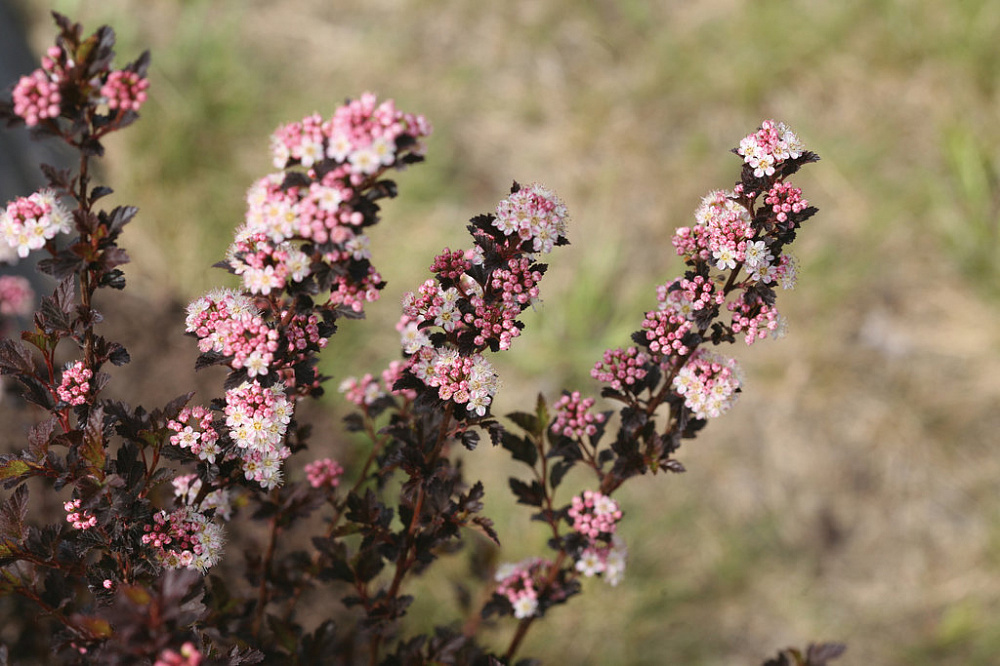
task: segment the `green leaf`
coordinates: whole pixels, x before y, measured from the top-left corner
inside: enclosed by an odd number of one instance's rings
[[[537,397],[536,406],[536,417],[540,425],[540,429],[544,430],[550,422],[550,419],[546,401],[543,394],[540,392]]]
[[[28,476],[37,466],[27,461],[14,458],[5,459],[9,456],[0,456],[0,481]]]

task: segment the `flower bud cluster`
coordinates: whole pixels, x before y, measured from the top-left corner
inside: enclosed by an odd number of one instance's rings
[[[612,388],[618,391],[624,390],[646,377],[648,371],[644,366],[649,362],[651,357],[634,346],[605,350],[602,360],[596,363],[591,372],[591,376],[599,381],[609,384]]]
[[[68,233],[71,229],[71,215],[52,190],[45,189],[27,196],[14,199],[0,214],[0,261],[16,261],[15,257],[26,258],[31,251],[40,249],[59,233]]]
[[[97,525],[97,518],[88,512],[80,509],[81,503],[81,499],[74,499],[64,503],[64,510],[67,512],[66,521],[70,523],[74,529],[81,530],[87,530]]]
[[[808,207],[808,201],[802,198],[802,191],[788,183],[778,182],[768,191],[764,199],[764,203],[771,207],[777,221],[787,223],[789,218],[789,213],[800,213]]]
[[[696,344],[701,340],[697,333],[697,319],[704,319],[725,302],[725,296],[715,282],[697,274],[692,278],[679,278],[657,288],[658,309],[646,313],[642,326],[649,349],[655,360],[674,355],[683,356],[689,353],[691,344]]]
[[[781,318],[774,306],[768,287],[776,283],[787,289],[795,285],[795,258],[783,250],[794,238],[795,228],[816,209],[810,209],[800,190],[783,181],[780,170],[788,160],[816,160],[815,155],[806,152],[795,134],[782,123],[767,120],[758,131],[744,138],[735,152],[743,157],[754,177],[765,181],[743,180],[731,191],[715,191],[706,196],[695,214],[695,226],[679,228],[672,241],[679,255],[698,271],[699,277],[707,278],[707,268],[733,272],[728,284],[741,288],[743,292],[726,306],[733,316],[729,326],[734,333],[743,333],[747,344],[782,330]],[[690,352],[690,345],[673,345],[673,353],[683,356]],[[754,213],[755,200],[763,193],[763,207]],[[735,279],[740,270],[746,270],[744,281],[738,283]],[[657,335],[656,344],[674,342]],[[703,333],[708,324],[706,320],[699,333]],[[648,321],[647,328],[657,328]]]
[[[0,279],[0,316],[26,316],[32,312],[35,295],[28,280],[24,277],[12,275],[2,275]]]
[[[330,458],[323,458],[306,464],[305,470],[309,484],[314,488],[320,488],[324,487],[335,488],[339,485],[341,477],[345,470],[338,462]]]
[[[78,361],[68,364],[63,370],[61,382],[56,390],[59,400],[73,406],[84,404],[90,389],[90,380],[93,375],[92,371],[84,365],[83,361]]]
[[[539,593],[544,587],[545,579],[552,565],[550,561],[540,558],[529,558],[517,563],[509,563],[498,567],[494,578],[498,584],[496,592],[507,599],[511,606],[515,618],[523,619],[537,615],[539,608]]]
[[[172,512],[160,511],[153,516],[153,523],[144,526],[145,533],[142,537],[142,542],[153,548],[159,561],[163,566],[173,569],[184,567],[197,570],[203,574],[220,559],[223,545],[222,527],[198,511],[186,506]]]
[[[168,422],[167,427],[177,433],[170,437],[169,442],[173,445],[188,450],[200,459],[214,464],[221,453],[219,434],[213,424],[213,414],[209,409],[199,406],[182,409],[177,418]]]
[[[773,333],[775,337],[780,337],[783,333],[783,319],[774,307],[765,303],[755,292],[745,292],[742,297],[727,304],[727,308],[732,312],[732,329],[734,333],[744,333],[744,340],[748,345]]]
[[[702,419],[719,416],[730,408],[735,401],[742,382],[742,375],[735,360],[705,349],[698,349],[687,361],[673,379],[672,388],[676,394],[683,396],[686,406],[693,411],[696,417]]]
[[[731,191],[717,190],[706,195],[695,212],[695,225],[678,229],[671,242],[688,267],[686,274],[657,288],[658,308],[646,313],[640,329],[632,337],[643,349],[607,350],[591,375],[619,391],[642,380],[648,374],[650,361],[659,364],[674,391],[700,419],[719,415],[729,408],[737,398],[740,382],[735,362],[700,350],[701,343],[731,341],[740,333],[748,345],[764,337],[783,335],[785,322],[775,307],[774,285],[793,288],[797,272],[797,262],[784,248],[794,240],[797,228],[816,211],[802,196],[801,190],[783,181],[803,164],[819,160],[815,154],[805,150],[795,134],[783,124],[768,120],[754,133],[744,138],[734,152],[745,159],[741,179]],[[729,323],[716,321],[722,310],[731,314]]]
[[[573,497],[568,513],[572,525],[572,529],[586,537],[591,542],[606,541],[614,535],[617,525],[623,514],[615,500],[608,496],[596,491],[587,490],[581,495]]]
[[[594,436],[597,432],[597,424],[604,423],[607,416],[603,413],[591,413],[590,410],[596,401],[592,398],[582,399],[580,391],[569,393],[564,393],[554,405],[556,416],[551,426],[554,432],[565,437],[580,438],[585,435]]]
[[[42,119],[55,118],[60,114],[62,97],[59,91],[59,80],[42,69],[38,69],[30,74],[21,78],[14,88],[13,93],[14,112],[25,120],[26,126],[37,126]]]
[[[145,76],[145,65],[135,64],[120,70],[111,69],[105,64],[95,76],[85,63],[77,63],[73,55],[60,44],[49,48],[41,60],[41,67],[18,81],[12,92],[13,111],[30,127],[38,125],[46,120],[58,118],[64,110],[63,105],[69,98],[74,106],[84,103],[96,106],[104,105],[113,112],[138,111],[146,100],[149,83]],[[63,90],[71,87],[73,94],[65,97]],[[93,57],[89,51],[83,58]],[[77,99],[82,95],[84,100]]]
[[[100,95],[110,109],[115,110],[120,109],[126,111],[138,111],[147,98],[146,90],[149,86],[149,81],[133,71],[117,70],[109,73],[106,81],[100,90]]]

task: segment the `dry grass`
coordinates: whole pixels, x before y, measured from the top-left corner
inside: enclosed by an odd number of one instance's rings
[[[726,151],[767,116],[787,121],[824,160],[803,173],[799,183],[821,212],[800,237],[800,288],[781,297],[790,337],[740,352],[749,381],[740,405],[687,448],[685,477],[643,479],[623,492],[632,557],[627,581],[611,592],[596,584],[534,631],[526,652],[550,657],[550,663],[754,663],[781,645],[816,639],[846,639],[850,664],[992,664],[1000,644],[1000,452],[1000,318],[997,307],[997,126],[1000,5],[994,2],[875,1],[657,2],[626,0],[478,3],[447,0],[188,2],[110,0],[102,3],[55,2],[91,27],[108,20],[122,32],[126,58],[139,43],[154,46],[153,101],[111,174],[117,189],[146,213],[131,240],[138,260],[129,277],[142,293],[192,295],[220,278],[203,270],[219,256],[241,214],[243,190],[267,170],[266,139],[273,126],[372,89],[430,117],[436,128],[426,164],[400,176],[401,198],[389,204],[374,249],[392,286],[367,323],[349,328],[331,365],[337,373],[376,370],[391,350],[397,296],[422,280],[431,257],[443,244],[464,245],[463,220],[491,208],[513,180],[541,180],[561,194],[573,215],[572,246],[553,258],[543,307],[504,364],[507,390],[500,409],[522,407],[519,394],[569,385],[593,390],[586,370],[604,347],[622,344],[658,284],[680,268],[668,241],[707,190],[730,185],[739,165]],[[491,499],[507,535],[528,528],[495,494]],[[496,464],[498,452],[478,450],[469,463],[480,470]],[[41,44],[50,32],[43,20],[34,25]],[[512,539],[510,558],[531,551]]]

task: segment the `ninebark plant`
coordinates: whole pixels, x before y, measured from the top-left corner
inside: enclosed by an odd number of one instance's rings
[[[15,83],[0,112],[12,126],[28,125],[37,136],[57,137],[77,151],[78,167],[65,171],[43,166],[48,188],[8,203],[0,220],[0,259],[14,261],[36,251],[46,254],[37,266],[59,283],[33,314],[33,328],[0,345],[0,370],[17,383],[21,397],[42,415],[27,432],[25,450],[0,456],[0,593],[22,600],[54,654],[67,663],[513,664],[527,632],[550,610],[581,591],[584,577],[619,585],[625,574],[628,550],[616,530],[626,511],[612,495],[635,475],[682,472],[680,445],[729,408],[741,390],[737,363],[710,348],[781,334],[783,322],[775,307],[776,288],[794,285],[796,263],[786,249],[815,211],[787,179],[816,159],[784,124],[768,120],[733,149],[743,165],[736,187],[706,196],[692,226],[679,229],[673,241],[686,272],[657,288],[657,305],[640,319],[629,346],[607,351],[592,371],[613,411],[595,411],[595,399],[574,391],[498,420],[490,408],[500,384],[489,355],[511,348],[524,329],[521,314],[538,299],[546,254],[568,243],[568,212],[558,197],[540,184],[514,185],[495,211],[470,220],[471,247],[444,251],[433,259],[430,278],[403,299],[400,358],[380,375],[342,381],[341,390],[357,408],[345,424],[369,443],[353,470],[327,457],[296,466],[290,458],[306,459],[310,428],[295,417],[297,404],[324,391],[316,360],[343,319],[358,319],[384,285],[369,252],[367,230],[380,221],[380,201],[397,193],[388,173],[422,161],[429,123],[367,93],[325,119],[317,115],[280,127],[270,139],[275,171],[249,188],[247,217],[221,266],[240,277],[241,288],[212,291],[189,305],[185,331],[199,340],[197,367],[221,365],[230,371],[218,398],[199,404],[190,393],[152,410],[103,398],[109,367],[131,361],[124,347],[104,337],[94,294],[126,287],[119,236],[138,211],[132,207],[100,208],[110,189],[94,182],[92,166],[105,136],[132,123],[146,98],[148,54],[117,70],[113,65],[114,33],[106,26],[86,38],[80,26],[57,14],[58,37],[37,71]],[[482,442],[505,448],[526,470],[507,486],[549,534],[547,555],[495,567],[467,585],[467,616],[427,634],[412,635],[403,619],[411,603],[408,581],[471,539],[502,540],[482,510],[485,485],[464,479],[460,455]],[[225,553],[226,525],[239,519],[259,524],[264,546],[239,558]],[[35,490],[65,495],[65,519],[42,525],[29,512],[29,478]],[[822,645],[782,652],[771,664],[821,664],[841,654],[842,646]],[[574,497],[559,496],[560,483],[573,467],[586,468],[592,487]],[[320,511],[323,530],[304,543],[282,539],[293,525]],[[509,638],[500,646],[480,637],[483,626],[510,622]],[[35,657],[26,638],[0,650],[0,660]],[[316,599],[340,600],[334,611]]]

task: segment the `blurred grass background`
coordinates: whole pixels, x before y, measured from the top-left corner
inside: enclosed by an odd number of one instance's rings
[[[505,384],[496,412],[528,407],[524,397],[565,387],[596,391],[588,370],[605,347],[622,345],[655,298],[653,288],[681,270],[668,239],[708,190],[731,186],[740,164],[728,151],[765,118],[785,120],[822,159],[796,179],[819,212],[796,243],[802,271],[797,291],[782,293],[779,305],[791,324],[787,339],[738,350],[748,381],[740,403],[681,452],[689,472],[681,477],[642,478],[621,493],[631,557],[626,581],[614,590],[590,580],[584,594],[534,628],[523,652],[555,664],[756,664],[779,647],[815,639],[849,642],[845,664],[995,664],[1000,645],[1000,323],[999,302],[1000,146],[1000,4],[990,0],[759,0],[650,1],[640,0],[511,0],[499,4],[452,0],[232,1],[131,0],[22,2],[36,49],[51,40],[50,6],[93,28],[106,21],[116,28],[122,61],[153,49],[151,98],[139,123],[112,146],[108,177],[123,199],[143,211],[125,241],[136,261],[127,269],[132,290],[154,305],[193,298],[226,276],[205,268],[220,258],[242,216],[245,188],[270,170],[266,139],[275,126],[317,111],[326,116],[344,99],[370,89],[433,121],[427,162],[399,175],[400,196],[385,206],[384,223],[372,233],[375,262],[391,285],[363,323],[346,323],[323,361],[336,376],[379,370],[395,353],[399,296],[423,280],[432,257],[442,246],[467,246],[464,222],[503,198],[512,180],[544,182],[565,200],[573,218],[570,247],[553,254],[540,307],[512,351],[497,358]],[[498,476],[488,497],[510,560],[536,552],[545,535],[508,503]],[[470,474],[496,474],[504,454],[482,448],[469,457]],[[449,617],[447,594],[423,615]]]

